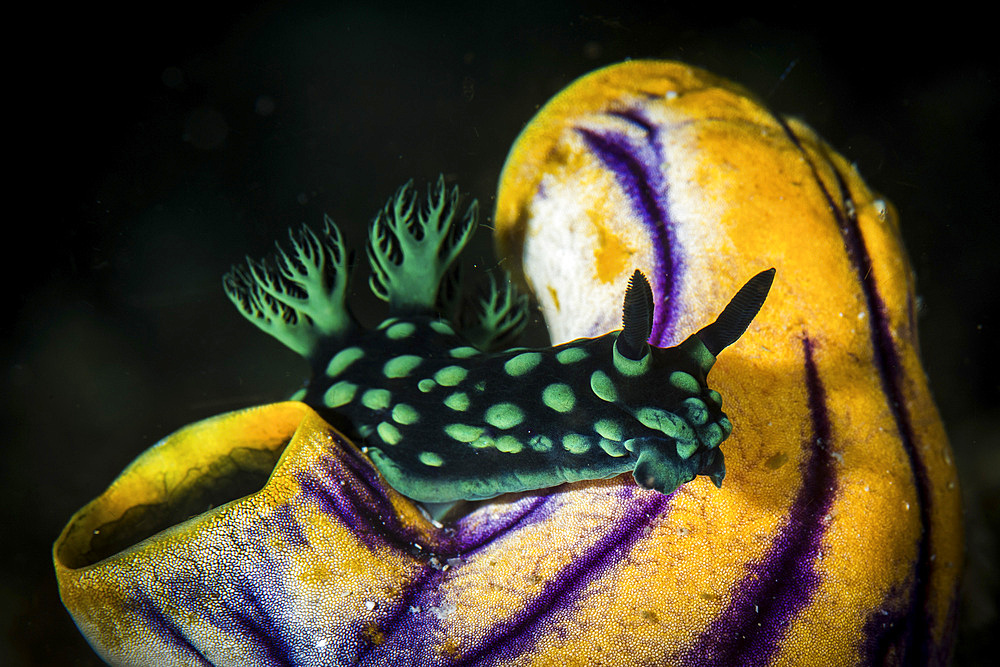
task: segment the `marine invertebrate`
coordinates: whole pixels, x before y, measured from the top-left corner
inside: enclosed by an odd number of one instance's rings
[[[668,495],[641,488],[624,476],[566,484],[547,492],[498,497],[441,526],[388,484],[354,444],[302,401],[277,403],[221,416],[183,428],[143,454],[103,494],[74,515],[53,548],[64,603],[95,649],[112,664],[480,665],[519,664],[683,665],[780,664],[945,664],[948,658],[961,548],[957,479],[919,360],[913,311],[914,286],[893,207],[870,191],[850,165],[801,123],[774,115],[747,90],[680,63],[639,62],[610,67],[583,78],[547,104],[518,138],[502,174],[495,217],[500,251],[522,261],[518,276],[535,291],[556,344],[617,329],[627,284],[637,268],[650,280],[652,307],[634,283],[626,323],[650,321],[650,344],[670,348],[717,316],[744,280],[764,267],[776,266],[778,277],[766,306],[712,370],[712,386],[727,396],[726,411],[737,426],[726,445],[728,472],[721,491],[700,476]],[[318,309],[290,280],[254,264],[235,283],[237,300],[272,316],[275,330],[304,332],[289,304],[329,332],[350,329],[354,324]],[[296,236],[286,269],[336,300],[342,284],[299,260],[330,250],[311,237]],[[490,291],[491,315],[465,330],[485,332],[516,329],[514,294],[499,286]],[[325,375],[331,355],[323,335],[296,333],[288,338]],[[394,240],[375,234],[379,255],[398,267]],[[456,303],[449,270],[439,271],[446,292],[433,297],[450,308]],[[322,266],[347,266],[346,254],[329,254]],[[394,267],[374,287],[389,296]],[[330,377],[314,400],[318,406],[336,384]],[[388,371],[401,372],[413,361],[400,360]]]
[[[476,224],[474,203],[461,218],[457,213],[458,189],[448,193],[441,178],[421,207],[409,183],[390,199],[372,225],[368,250],[373,272],[370,282],[374,293],[389,303],[389,315],[374,331],[364,331],[351,316],[345,298],[348,282],[347,253],[337,227],[328,220],[323,238],[306,228],[291,237],[291,251],[279,248],[272,262],[248,262],[246,268],[235,268],[224,280],[228,296],[250,320],[310,360],[315,376],[300,398],[360,444],[391,486],[408,497],[429,502],[484,499],[507,493],[551,487],[569,481],[607,478],[632,470],[639,485],[668,493],[702,473],[720,487],[726,471],[719,446],[733,428],[721,409],[722,397],[707,386],[706,377],[719,352],[741,336],[765,300],[774,271],[762,272],[744,286],[717,320],[672,349],[648,345],[654,314],[652,291],[639,270],[632,275],[624,299],[623,329],[592,339],[577,339],[552,348],[489,350],[515,334],[525,322],[525,300],[491,280],[488,296],[480,303],[478,320],[464,336],[458,323],[439,316],[455,298],[454,264]]]

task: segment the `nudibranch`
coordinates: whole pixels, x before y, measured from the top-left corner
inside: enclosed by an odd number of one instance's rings
[[[648,344],[654,316],[653,294],[646,278],[636,269],[629,282],[623,304],[623,329],[595,338],[581,338],[551,348],[490,350],[518,333],[526,319],[525,300],[492,278],[476,321],[466,329],[441,315],[456,309],[455,262],[476,226],[476,203],[459,217],[457,187],[448,193],[441,177],[421,207],[410,183],[402,187],[375,218],[370,233],[371,289],[390,305],[388,317],[373,331],[362,330],[348,308],[349,255],[337,226],[327,218],[322,237],[305,226],[269,262],[248,260],[246,267],[236,267],[223,279],[227,294],[247,318],[308,360],[314,370],[312,382],[298,396],[360,445],[392,487],[414,500],[436,503],[485,499],[506,493],[541,489],[579,480],[602,479],[631,471],[639,485],[668,494],[701,473],[721,487],[725,472],[723,452],[717,447],[733,429],[721,408],[723,398],[705,382],[719,352],[742,335],[764,302],[775,272],[762,271],[745,285],[717,319],[675,347],[663,349]]]
[[[371,332],[359,329],[344,303],[350,259],[335,227],[298,233],[270,266],[254,261],[229,276],[227,289],[251,320],[312,361],[315,379],[297,399],[225,414],[180,429],[139,456],[104,493],[74,515],[53,547],[61,597],[81,631],[104,659],[115,665],[688,665],[944,665],[949,659],[962,547],[958,479],[918,355],[913,281],[893,207],[870,190],[851,166],[802,123],[775,115],[746,89],[681,63],[632,61],[585,75],[544,106],[519,136],[500,175],[494,239],[516,283],[531,287],[556,346],[548,350],[505,350],[523,322],[524,304],[511,287],[494,281],[475,316],[460,308],[454,258],[473,224],[440,186],[422,207],[406,189],[371,226],[372,290],[389,301],[390,319]],[[467,504],[442,526],[410,498],[482,497],[536,485],[539,490]],[[588,458],[622,451],[622,475],[577,481]],[[725,486],[717,490],[728,419]],[[738,338],[712,367],[710,390],[704,376],[716,353]],[[667,372],[647,376],[642,359]],[[638,465],[649,450],[660,465]]]

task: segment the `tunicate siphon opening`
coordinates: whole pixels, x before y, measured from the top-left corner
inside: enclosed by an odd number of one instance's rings
[[[139,456],[104,493],[79,511],[65,528],[55,547],[55,556],[62,566],[73,569],[86,567],[126,550],[159,533],[205,513],[260,491],[267,483],[301,419],[301,404],[285,403],[224,415],[186,427],[168,437]]]

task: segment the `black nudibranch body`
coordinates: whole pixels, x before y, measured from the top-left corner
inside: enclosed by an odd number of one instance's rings
[[[459,217],[457,188],[448,192],[440,178],[421,206],[410,183],[400,189],[373,220],[368,248],[373,293],[389,303],[389,316],[374,331],[359,327],[346,302],[350,262],[338,228],[327,218],[322,236],[305,227],[291,237],[291,250],[278,249],[272,263],[249,261],[223,278],[227,294],[249,320],[309,360],[315,375],[300,397],[361,446],[391,486],[406,496],[424,502],[482,499],[506,493],[545,488],[572,481],[605,478],[631,470],[638,485],[668,494],[701,473],[720,486],[726,472],[720,446],[733,427],[721,408],[723,399],[705,382],[718,354],[741,336],[761,308],[773,280],[774,268],[757,274],[741,288],[717,319],[673,348],[649,345],[654,303],[648,280],[636,270],[624,295],[623,329],[592,339],[581,338],[555,347],[498,349],[518,335],[526,322],[527,300],[508,283],[500,285],[491,276],[488,294],[478,305],[475,321],[467,327],[444,315],[458,312],[456,261],[476,226],[475,202]]]

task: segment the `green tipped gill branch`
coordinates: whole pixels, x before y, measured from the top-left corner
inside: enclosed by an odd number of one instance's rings
[[[458,216],[459,189],[446,190],[443,177],[439,177],[435,185],[430,189],[424,206],[418,206],[412,180],[398,190],[376,217],[370,231],[368,253],[373,272],[369,282],[373,293],[390,304],[390,311],[402,313],[440,310],[441,286],[477,225],[478,204],[473,201],[462,218]]]
[[[227,295],[245,317],[258,327],[307,359],[311,359],[323,339],[342,338],[357,326],[346,304],[350,262],[339,228],[326,216],[322,238],[305,225],[296,233],[289,229],[290,252],[279,246],[271,260],[255,261],[249,258],[245,267],[234,267],[222,280]]]
[[[517,338],[528,323],[528,297],[521,293],[506,279],[501,286],[494,274],[490,271],[488,294],[479,301],[477,310],[478,322],[475,326],[463,331],[463,335],[474,345],[481,350],[487,351],[504,347]]]

